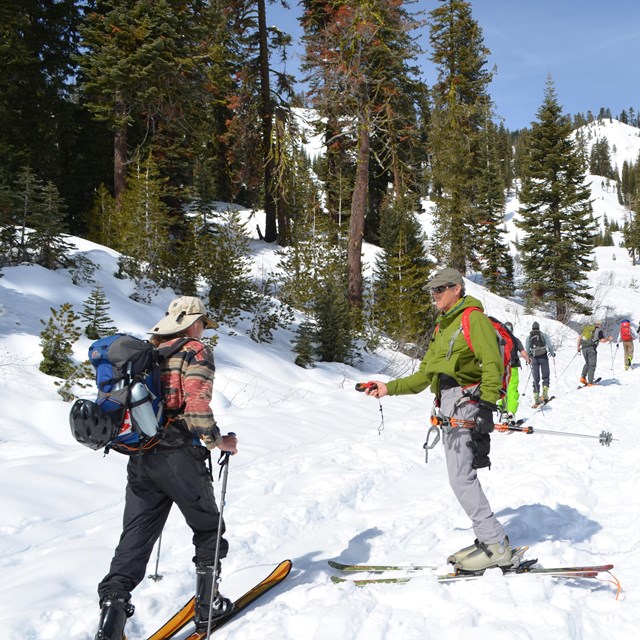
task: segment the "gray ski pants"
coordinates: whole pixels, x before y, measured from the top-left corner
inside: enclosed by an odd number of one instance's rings
[[[582,371],[582,377],[587,379],[588,383],[593,383],[597,362],[597,352],[594,346],[582,347],[582,352],[585,362]]]
[[[474,532],[477,539],[486,544],[492,544],[501,541],[505,536],[504,529],[495,516],[478,478],[476,470],[471,467],[474,455],[468,444],[471,440],[471,429],[458,427],[443,435],[446,462],[450,485],[458,501],[472,522]],[[442,391],[440,402],[440,414],[445,417],[467,420],[473,419],[477,412],[477,405],[462,396],[462,389],[458,387]]]

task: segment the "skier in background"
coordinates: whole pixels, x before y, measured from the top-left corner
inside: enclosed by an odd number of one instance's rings
[[[526,340],[526,351],[531,356],[533,383],[534,401],[533,408],[536,408],[549,401],[550,369],[548,356],[555,357],[555,350],[551,341],[548,335],[540,330],[540,324],[536,320],[532,325],[532,329]],[[542,393],[540,396],[540,380],[542,376]]]
[[[512,352],[511,363],[511,372],[506,397],[501,400],[498,404],[503,413],[503,418],[510,422],[514,422],[519,406],[519,381],[520,355],[529,366],[531,363],[531,358],[522,343],[513,333],[513,324],[508,321],[504,323],[511,333],[514,340],[514,348]]]
[[[611,343],[613,339],[612,336],[605,337],[602,327],[602,322],[598,320],[591,324],[585,325],[579,338],[577,344],[577,351],[583,355],[585,362],[580,380],[581,385],[592,386],[594,383],[594,379],[597,362],[597,346],[601,343]]]
[[[620,328],[616,343],[616,347],[618,350],[621,340],[623,344],[624,360],[624,367],[627,371],[631,366],[633,360],[634,348],[633,341],[639,337],[635,330],[631,326],[629,319],[623,319],[620,323]]]

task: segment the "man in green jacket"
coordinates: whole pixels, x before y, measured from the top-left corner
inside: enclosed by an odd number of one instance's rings
[[[429,387],[435,396],[435,411],[443,420],[443,438],[450,485],[460,504],[472,521],[476,538],[475,543],[449,556],[448,560],[462,570],[477,571],[496,566],[510,566],[512,562],[512,549],[502,526],[495,516],[483,491],[477,475],[477,469],[489,466],[490,434],[494,430],[493,416],[502,385],[503,364],[494,328],[485,314],[474,310],[468,315],[470,336],[473,352],[469,347],[461,329],[462,312],[469,307],[483,308],[479,300],[465,294],[464,280],[459,272],[451,267],[439,271],[427,285],[439,310],[438,325],[418,371],[406,377],[388,382],[370,381],[365,394],[380,398],[389,395],[416,394]]]

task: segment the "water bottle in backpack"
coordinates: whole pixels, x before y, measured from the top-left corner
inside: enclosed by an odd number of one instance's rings
[[[146,435],[150,437],[154,436],[157,432],[158,428],[158,420],[154,411],[150,394],[145,384],[138,381],[131,386],[131,402],[130,409],[131,417],[135,425]]]

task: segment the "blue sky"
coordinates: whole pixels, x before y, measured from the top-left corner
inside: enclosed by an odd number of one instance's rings
[[[550,74],[554,81],[559,101],[565,113],[573,114],[590,110],[596,114],[601,107],[610,108],[614,117],[623,109],[640,109],[640,74],[637,67],[640,56],[640,0],[475,0],[472,4],[473,15],[483,29],[485,45],[490,49],[489,67],[496,66],[497,70],[490,88],[497,114],[511,130],[529,126],[542,102],[546,78]],[[288,11],[268,4],[268,22],[297,37],[301,32],[296,19],[301,12],[295,0],[290,0],[291,7]],[[426,58],[423,62],[424,80],[431,86],[435,78],[435,70]],[[418,0],[417,6],[429,11],[439,4],[434,0]],[[423,46],[428,47],[428,28],[424,28]],[[292,59],[288,70],[294,73],[297,62]]]

